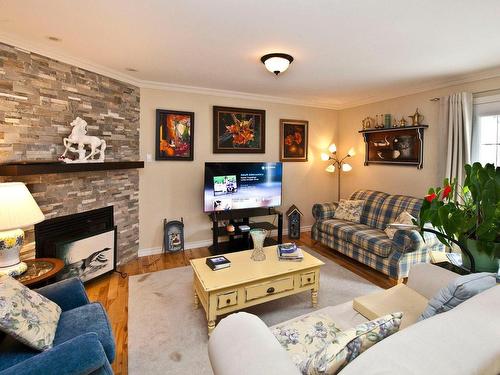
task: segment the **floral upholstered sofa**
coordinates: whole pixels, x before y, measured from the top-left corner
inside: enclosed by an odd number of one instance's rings
[[[444,251],[444,247],[433,233],[424,233],[425,242],[416,230],[397,230],[391,240],[384,231],[389,224],[393,223],[404,210],[414,217],[418,217],[422,202],[419,198],[401,195],[390,195],[383,192],[367,190],[358,190],[351,195],[350,200],[363,200],[364,204],[359,223],[355,223],[348,221],[334,218],[337,202],[329,203],[315,204],[312,209],[315,222],[312,227],[312,239],[319,242],[391,277],[398,280],[407,277],[411,265],[417,263],[426,263],[430,261],[430,251]]]

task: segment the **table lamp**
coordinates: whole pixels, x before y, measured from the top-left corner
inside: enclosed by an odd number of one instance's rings
[[[26,263],[20,261],[20,251],[24,242],[24,232],[21,228],[29,227],[46,219],[24,183],[18,182],[11,182],[9,183],[0,183],[0,275],[5,275],[16,276],[21,274],[26,271],[27,267]]]

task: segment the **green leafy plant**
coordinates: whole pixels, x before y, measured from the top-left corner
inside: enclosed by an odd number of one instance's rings
[[[446,246],[450,246],[450,242],[446,237],[453,238],[463,246],[467,246],[467,240],[473,240],[477,241],[479,251],[485,252],[492,257],[496,257],[500,255],[495,253],[496,246],[500,241],[500,167],[495,168],[493,164],[487,164],[483,167],[479,162],[472,165],[465,165],[466,176],[463,186],[459,186],[456,180],[452,182],[445,179],[442,187],[430,188],[425,198],[420,212],[419,223],[421,228],[430,223],[437,230],[446,236],[438,236],[439,240]]]

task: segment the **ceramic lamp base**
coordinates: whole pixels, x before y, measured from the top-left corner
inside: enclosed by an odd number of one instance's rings
[[[17,276],[23,273],[27,270],[27,265],[23,262],[20,261],[20,250],[24,242],[24,233],[20,228],[15,230],[5,231],[0,232],[0,275],[4,275]]]

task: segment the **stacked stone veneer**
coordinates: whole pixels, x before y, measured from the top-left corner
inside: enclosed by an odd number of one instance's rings
[[[107,141],[106,160],[139,160],[139,133],[140,93],[139,88],[89,71],[0,43],[0,163],[19,160],[56,159],[64,150],[62,139],[71,133],[70,121],[79,116],[88,122],[88,134],[99,136]],[[25,182],[47,218],[81,212],[109,205],[114,205],[115,223],[118,227],[118,262],[123,263],[137,256],[139,238],[138,217],[138,197],[139,179],[137,170],[119,170],[114,171],[68,173],[15,177],[0,177],[0,182],[15,181]],[[34,256],[33,247],[28,245],[23,253],[24,258]],[[27,243],[33,241],[33,231],[29,230],[27,234]]]

